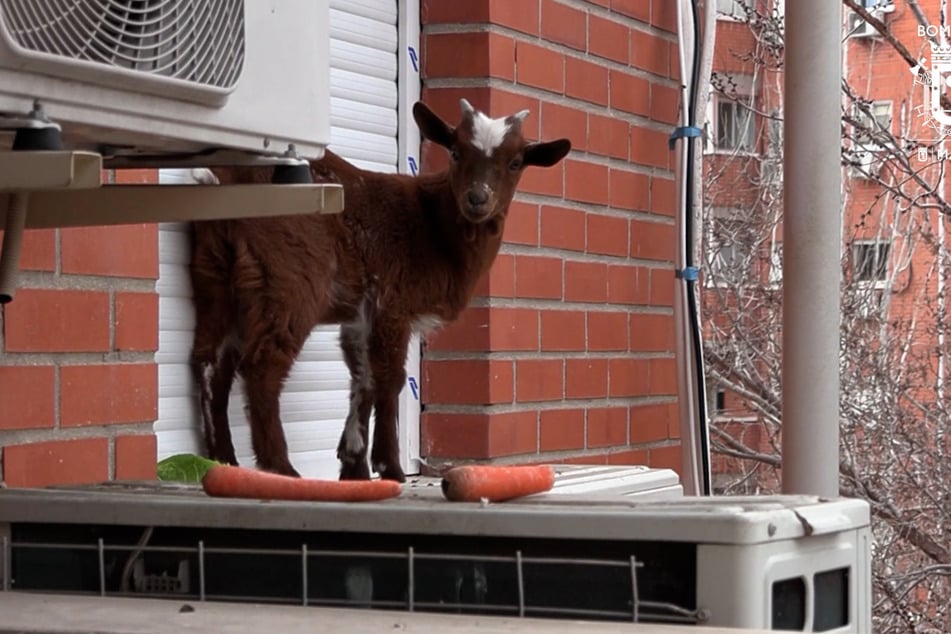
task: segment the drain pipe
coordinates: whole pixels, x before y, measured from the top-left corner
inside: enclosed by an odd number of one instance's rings
[[[786,42],[784,106],[784,258],[782,397],[782,492],[837,497],[839,490],[839,384],[841,203],[840,120],[842,3],[828,0],[799,0],[786,3]]]
[[[703,39],[701,47],[700,13],[696,0],[679,0],[677,7],[682,106],[679,124],[671,138],[671,147],[676,149],[677,212],[675,218],[677,240],[675,260],[676,269],[674,310],[681,445],[682,484],[686,495],[710,495],[711,479],[706,397],[699,304],[698,238],[702,215],[702,145],[701,128],[708,97],[716,19],[715,9],[708,6],[704,10]]]

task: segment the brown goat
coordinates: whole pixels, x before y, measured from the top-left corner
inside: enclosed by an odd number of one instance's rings
[[[571,148],[567,138],[545,143],[527,143],[520,130],[528,110],[500,119],[491,119],[462,99],[462,122],[453,129],[422,103],[414,104],[413,115],[424,137],[450,150],[450,168],[440,173],[416,177],[363,171],[330,152],[310,166],[316,181],[339,181],[344,187],[345,210],[341,214],[194,222],[191,271],[197,320],[191,362],[199,387],[205,441],[210,458],[236,464],[227,415],[228,397],[236,372],[243,377],[253,446],[259,468],[294,476],[279,415],[279,397],[285,380],[306,338],[317,324],[339,323],[341,347],[351,378],[350,407],[338,448],[342,479],[369,479],[367,459],[369,416],[375,410],[372,466],[384,479],[405,480],[398,458],[398,396],[406,380],[404,365],[411,335],[455,320],[470,301],[477,280],[488,270],[499,250],[504,223],[522,171],[527,165],[550,166],[559,162]],[[215,170],[220,182],[262,181],[271,177],[257,168]]]

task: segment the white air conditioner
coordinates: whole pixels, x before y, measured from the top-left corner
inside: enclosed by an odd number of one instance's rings
[[[319,158],[330,139],[328,2],[308,0],[25,0],[0,0],[0,128],[16,128],[37,102],[50,120],[62,126],[63,142],[68,149],[90,149],[109,156],[161,153],[188,154],[222,148],[267,155],[281,155],[293,144],[301,158]]]
[[[851,18],[849,32],[849,37],[854,38],[864,38],[879,37],[879,33],[869,22],[856,13],[852,13]],[[893,12],[895,9],[894,3],[890,2],[880,2],[872,6],[868,7],[869,12],[878,19],[882,20],[885,14]]]
[[[81,593],[105,596],[162,597],[185,601],[216,600],[448,612],[467,614],[669,623],[861,634],[871,633],[870,509],[865,501],[807,496],[683,497],[674,472],[640,467],[559,467],[553,491],[497,504],[446,502],[436,478],[411,478],[397,500],[358,503],[314,503],[208,498],[196,486],[130,482],[36,490],[0,489],[0,590]],[[16,600],[0,591],[0,607]]]
[[[866,146],[853,150],[852,154],[853,158],[850,171],[851,177],[867,180],[874,180],[880,176],[884,160],[883,155],[886,149],[879,146]]]

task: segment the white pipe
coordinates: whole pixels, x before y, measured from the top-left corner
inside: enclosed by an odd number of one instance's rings
[[[837,496],[839,491],[839,385],[841,202],[841,145],[840,116],[842,3],[825,0],[799,0],[786,3],[786,26],[784,196],[784,267],[782,397],[783,422],[782,437],[783,462],[782,487],[784,493]]]

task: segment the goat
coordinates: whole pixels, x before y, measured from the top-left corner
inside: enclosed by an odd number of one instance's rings
[[[243,377],[253,447],[259,469],[297,476],[289,458],[279,413],[279,397],[285,380],[307,336],[317,324],[340,324],[340,343],[351,381],[349,410],[338,447],[341,479],[369,479],[367,459],[369,417],[376,411],[371,465],[384,479],[406,480],[399,463],[397,426],[398,396],[406,380],[404,365],[411,335],[454,321],[469,302],[478,279],[488,270],[499,250],[508,209],[525,166],[554,166],[570,151],[570,141],[528,142],[520,131],[528,110],[500,119],[491,119],[462,99],[462,121],[454,129],[419,101],[412,110],[422,136],[450,151],[450,166],[440,173],[415,176],[376,173],[357,168],[330,151],[310,166],[315,181],[337,181],[344,187],[345,210],[339,215],[314,214],[279,218],[202,221],[193,223],[191,275],[197,317],[191,363],[199,387],[205,444],[211,458],[237,465],[227,418],[227,402],[236,372]],[[259,168],[219,168],[214,171],[220,182],[264,181],[270,177]]]

